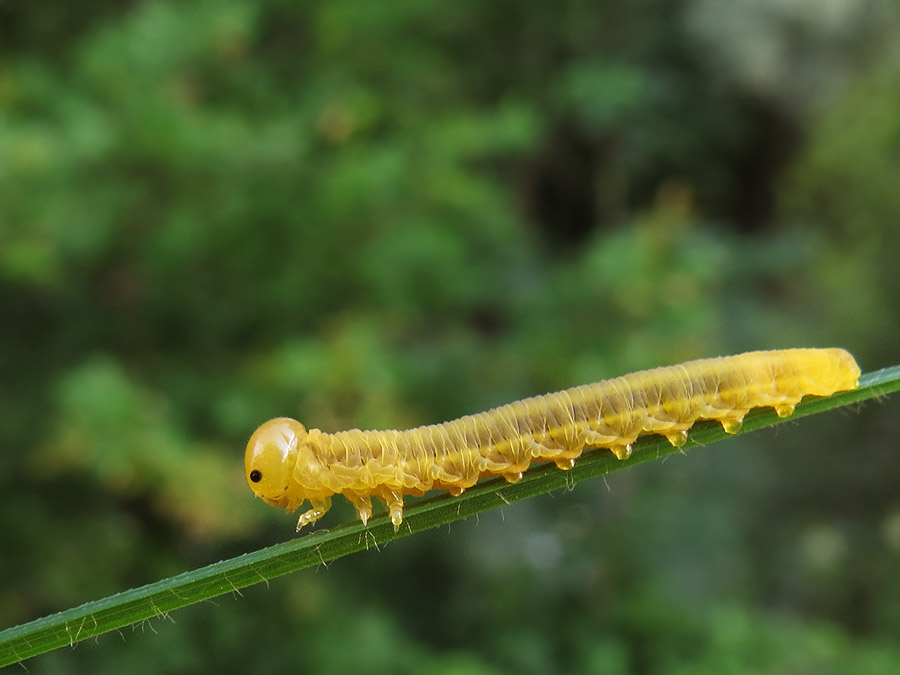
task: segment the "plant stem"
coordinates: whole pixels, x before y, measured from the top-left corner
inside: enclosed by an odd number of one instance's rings
[[[533,467],[518,484],[508,484],[502,478],[483,481],[458,498],[446,494],[417,502],[407,508],[401,530],[395,533],[386,515],[374,518],[367,527],[359,523],[346,524],[329,531],[320,531],[95,601],[0,632],[0,667],[67,645],[152,618],[165,616],[171,611],[292,572],[332,560],[523,499],[574,485],[588,479],[728,437],[717,422],[699,422],[691,429],[689,440],[683,449],[674,448],[661,436],[647,436],[639,440],[630,459],[619,462],[609,451],[588,452],[571,471],[561,472],[551,463]],[[859,389],[825,397],[801,401],[791,418],[779,419],[771,409],[757,409],[748,414],[740,434],[900,391],[900,365],[862,376]]]

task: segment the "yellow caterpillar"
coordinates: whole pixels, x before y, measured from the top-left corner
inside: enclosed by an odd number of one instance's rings
[[[781,418],[789,416],[804,395],[826,396],[857,387],[860,370],[852,355],[841,349],[791,349],[753,352],[653,369],[523,400],[444,423],[404,430],[364,431],[357,429],[329,434],[284,417],[265,422],[251,436],[245,454],[246,480],[255,494],[271,505],[294,511],[307,499],[312,507],[300,516],[297,529],[318,520],[330,508],[332,494],[343,494],[354,505],[364,525],[372,515],[372,494],[385,504],[396,530],[402,522],[404,494],[421,495],[432,489],[444,489],[457,496],[484,476],[502,476],[512,483],[518,481],[533,462],[553,461],[561,469],[570,469],[586,448],[608,448],[620,459],[628,458],[639,434],[662,434],[677,448],[687,441],[687,432],[697,420],[718,420],[727,433],[737,433],[748,410],[758,407],[773,407]]]

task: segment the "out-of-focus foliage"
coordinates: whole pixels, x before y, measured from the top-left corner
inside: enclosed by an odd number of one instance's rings
[[[897,178],[900,173],[900,47],[895,45],[893,59],[870,68],[848,87],[842,97],[819,117],[812,129],[814,143],[798,161],[783,193],[787,213],[807,228],[822,230],[835,245],[824,254],[817,292],[859,316],[859,329],[870,336],[870,348],[886,356],[896,354],[900,317],[897,289],[900,285],[900,191]],[[857,285],[850,287],[842,282],[853,277]]]
[[[289,536],[293,520],[251,499],[242,477],[242,445],[256,424],[273,415],[291,415],[320,428],[406,426],[441,420],[525,396],[663,363],[754,348],[840,344],[858,354],[865,370],[897,361],[900,122],[896,4],[871,0],[854,9],[843,4],[648,0],[359,3],[355,0],[79,3],[44,0],[0,3],[0,488],[0,525],[7,543],[0,561],[0,624],[9,625]],[[176,622],[46,656],[43,671],[176,670],[312,669],[317,672],[740,672],[755,671],[888,672],[898,669],[900,624],[897,416],[871,406],[856,417],[834,416],[633,472],[556,499],[537,500],[482,519],[245,592],[245,597],[176,614]],[[324,525],[352,516],[342,504]]]

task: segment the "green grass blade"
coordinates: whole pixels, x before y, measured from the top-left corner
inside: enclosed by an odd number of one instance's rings
[[[552,464],[535,467],[517,484],[508,484],[502,478],[484,481],[457,498],[446,495],[420,501],[408,507],[400,531],[396,534],[385,516],[375,517],[366,528],[359,523],[346,524],[330,531],[318,531],[260,550],[92,602],[0,632],[0,667],[113,630],[166,614],[174,610],[292,572],[480,513],[489,509],[576,484],[584,480],[681,451],[672,447],[662,436],[647,436],[636,443],[634,455],[628,460],[618,461],[608,452],[590,452],[583,457],[571,471],[560,471]],[[758,409],[747,415],[741,434],[820,412],[883,396],[900,390],[900,365],[862,376],[859,389],[824,398],[802,401],[791,418],[779,419],[771,409]],[[727,437],[718,423],[704,422],[694,425],[684,449],[708,444]],[[285,527],[292,526],[286,518]]]

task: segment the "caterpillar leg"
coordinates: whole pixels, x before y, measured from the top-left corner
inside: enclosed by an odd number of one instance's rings
[[[777,415],[781,418],[785,418],[791,416],[793,413],[795,408],[795,404],[790,402],[786,402],[786,403],[774,406]]]
[[[603,434],[590,429],[587,429],[582,432],[584,443],[587,447],[608,447],[620,441],[620,437],[611,435]]]
[[[311,508],[300,515],[296,529],[298,532],[306,525],[314,523],[322,517],[331,507],[331,496],[320,500],[310,500]]]
[[[533,438],[528,437],[524,442],[526,448],[531,457],[537,459],[549,460],[557,458],[561,456],[565,457],[566,450],[563,448],[551,448],[539,442]]]
[[[389,512],[391,521],[393,525],[395,532],[398,531],[403,519],[403,496],[394,490],[387,488],[383,488],[377,495],[380,500],[384,503]]]
[[[611,452],[615,455],[618,460],[624,460],[630,458],[632,453],[632,446],[631,442],[626,444],[612,445],[609,448]]]
[[[346,493],[345,495],[357,511],[359,517],[361,522],[365,526],[372,515],[373,511],[373,507],[370,495],[366,494],[365,495],[356,493]]]
[[[741,430],[743,423],[743,415],[738,416],[719,419],[725,433],[732,434],[736,434]]]

